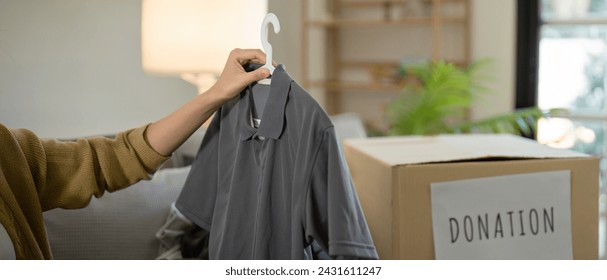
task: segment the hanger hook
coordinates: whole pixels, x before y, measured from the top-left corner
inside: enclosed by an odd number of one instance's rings
[[[275,33],[280,33],[280,24],[277,16],[272,13],[268,13],[264,18],[262,23],[261,34],[261,42],[263,47],[266,54],[266,62],[263,67],[269,69],[271,74],[272,74],[275,68],[272,63],[273,59],[272,58],[272,47],[268,40],[268,32],[269,24],[272,24]]]

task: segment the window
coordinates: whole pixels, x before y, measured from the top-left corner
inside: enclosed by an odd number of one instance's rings
[[[599,234],[599,258],[607,258],[606,246],[607,234],[605,217],[607,208],[605,186],[607,141],[607,0],[519,0],[517,56],[517,107],[538,106],[542,109],[564,108],[568,110],[567,117],[543,119],[538,123],[537,141],[554,147],[569,149],[601,157],[600,199],[599,204],[600,213]]]

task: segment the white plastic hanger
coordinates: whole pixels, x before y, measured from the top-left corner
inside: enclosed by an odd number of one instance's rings
[[[280,32],[280,24],[277,16],[272,13],[268,13],[264,18],[261,28],[261,42],[264,50],[266,54],[266,63],[262,67],[267,68],[270,72],[270,74],[273,74],[275,68],[272,63],[272,47],[268,40],[268,32],[269,24],[273,25],[275,34]],[[258,82],[260,84],[264,84],[268,85],[271,84],[271,80],[269,77]]]

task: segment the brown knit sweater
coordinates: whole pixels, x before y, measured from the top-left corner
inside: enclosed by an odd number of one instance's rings
[[[144,137],[147,126],[122,132],[114,139],[98,137],[66,142],[38,138],[33,132],[24,129],[10,130],[0,124],[0,222],[5,228],[14,246],[17,259],[51,259],[52,257],[45,230],[42,212],[56,208],[82,208],[88,204],[92,196],[100,197],[106,190],[112,192],[129,186],[142,179],[149,179],[149,174],[153,173],[166,158],[151,148]]]

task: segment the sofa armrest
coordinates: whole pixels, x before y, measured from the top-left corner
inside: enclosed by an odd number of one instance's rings
[[[135,259],[140,260],[157,258],[160,244],[155,235],[156,231],[165,223],[171,204],[177,199],[190,168],[186,167],[159,170],[150,181],[141,181],[128,188],[112,193],[107,193],[99,199],[93,198],[86,208],[73,210],[55,209],[44,213],[47,232],[54,258],[74,260],[79,259],[109,259],[118,260]]]

